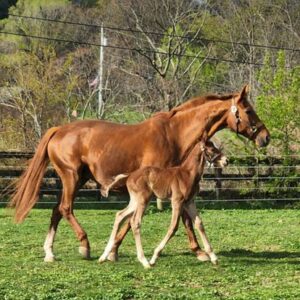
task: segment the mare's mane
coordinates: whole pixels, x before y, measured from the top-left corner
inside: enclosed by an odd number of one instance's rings
[[[214,94],[210,94],[193,98],[173,108],[169,111],[155,113],[152,117],[165,117],[170,118],[174,116],[177,112],[183,111],[194,108],[205,103],[209,101],[219,100],[223,101],[231,99],[236,96],[237,96],[237,93],[233,93],[231,94],[220,95]]]

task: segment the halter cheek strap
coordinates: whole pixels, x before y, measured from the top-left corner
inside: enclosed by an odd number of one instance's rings
[[[232,103],[230,111],[231,109],[231,113],[233,113],[236,119],[236,132],[237,136],[239,134],[238,127],[238,126],[240,122],[240,118],[238,114],[238,109],[235,103],[234,98],[232,98]]]

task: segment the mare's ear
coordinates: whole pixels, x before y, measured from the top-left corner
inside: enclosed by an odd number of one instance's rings
[[[247,98],[248,92],[249,94],[250,88],[248,84],[244,86],[240,94],[240,96],[238,100],[238,102],[242,101],[243,99]]]

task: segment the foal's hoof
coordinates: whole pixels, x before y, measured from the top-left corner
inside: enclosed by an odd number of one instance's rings
[[[197,255],[197,259],[202,262],[210,261],[211,260],[208,254],[204,252],[201,253]]]
[[[149,264],[143,264],[143,265],[145,269],[149,269],[152,268],[152,265],[148,263]]]
[[[116,253],[111,252],[108,256],[107,259],[108,260],[112,262],[114,262],[118,261],[118,254]]]
[[[91,258],[90,255],[90,250],[85,247],[80,246],[79,248],[79,252],[82,256],[82,257],[86,259],[90,259]]]
[[[99,263],[103,263],[108,259],[105,257],[101,256],[98,260]]]
[[[45,262],[50,263],[55,262],[55,258],[52,254],[52,256],[45,256],[44,261]]]
[[[213,265],[218,265],[218,258],[217,257],[214,253],[210,253],[209,256],[210,256],[210,260]]]
[[[151,258],[149,262],[150,266],[152,267],[156,264],[156,260],[152,258]]]

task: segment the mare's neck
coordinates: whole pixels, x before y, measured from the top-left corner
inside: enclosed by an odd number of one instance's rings
[[[225,101],[216,100],[214,101],[209,101],[198,107],[184,111],[177,112],[171,119],[171,126],[174,133],[179,152],[180,160],[182,161],[192,149],[198,140],[203,140],[203,136],[207,140],[211,138],[215,133],[223,128],[227,127],[227,121],[228,112],[232,101],[227,100]]]

